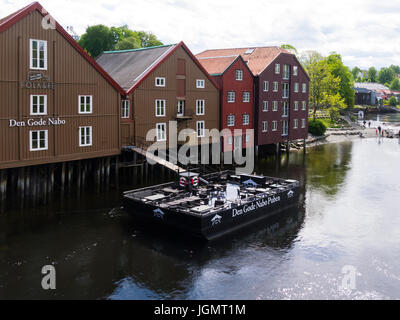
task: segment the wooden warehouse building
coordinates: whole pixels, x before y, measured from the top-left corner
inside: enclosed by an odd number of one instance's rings
[[[243,59],[240,55],[233,55],[231,56],[213,57],[199,58],[200,62],[220,86],[221,91],[220,98],[220,130],[228,129],[233,136],[225,137],[223,143],[223,152],[250,147],[254,147],[254,141],[253,136],[245,131],[254,128],[254,117],[253,113],[254,105],[254,79],[252,73]],[[235,134],[235,130],[242,130],[241,134]]]
[[[206,129],[219,129],[219,87],[182,41],[178,44],[137,49],[105,52],[97,58],[97,61],[126,92],[122,102],[122,122],[121,133],[123,146],[133,145],[146,147],[154,142],[146,141],[146,136],[149,130],[156,129],[156,141],[166,141],[168,147],[170,138],[168,134],[170,121],[177,121],[177,134],[183,129],[189,128],[196,132],[199,143]]]
[[[7,187],[19,186],[19,194],[29,196],[30,192],[42,194],[54,187],[55,171],[60,168],[61,178],[58,182],[62,189],[66,179],[71,184],[74,178],[75,187],[79,187],[82,179],[87,177],[80,172],[88,173],[88,162],[75,162],[85,159],[101,159],[100,164],[96,162],[96,166],[104,171],[103,165],[109,171],[111,157],[119,155],[121,146],[120,127],[120,107],[121,95],[124,91],[77,43],[47,12],[39,3],[35,2],[20,10],[0,20],[0,148],[1,196],[3,201],[7,194]],[[55,164],[57,165],[42,167],[39,176],[35,176],[36,166]],[[10,170],[19,167],[23,169]],[[39,190],[29,190],[33,187]]]
[[[202,59],[209,57],[217,57],[235,55],[240,55],[247,64],[254,76],[255,128],[255,142],[257,146],[273,144],[286,143],[289,141],[307,138],[308,132],[308,106],[309,78],[294,54],[278,47],[253,47],[251,48],[217,49],[213,50],[207,50],[197,55],[197,58]]]

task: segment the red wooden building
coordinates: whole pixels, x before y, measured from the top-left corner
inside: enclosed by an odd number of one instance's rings
[[[256,145],[265,145],[286,142],[291,140],[304,139],[308,136],[308,106],[309,78],[294,54],[278,47],[255,47],[251,48],[219,49],[205,51],[197,55],[198,59],[209,57],[219,57],[233,55],[240,55],[254,75],[255,123],[256,141]]]
[[[253,135],[245,130],[254,129],[253,105],[254,107],[254,81],[252,73],[243,59],[240,55],[231,55],[233,56],[211,57],[198,58],[200,62],[207,71],[216,81],[219,85],[221,90],[220,99],[220,128],[230,130],[232,135],[224,138],[223,145],[223,151],[231,151],[235,148],[246,148],[254,145]],[[235,129],[241,129],[241,133],[235,133]]]

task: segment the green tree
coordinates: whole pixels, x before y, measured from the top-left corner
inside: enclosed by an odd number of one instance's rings
[[[142,48],[143,47],[149,47],[162,45],[163,43],[157,39],[155,35],[151,33],[143,31],[138,31],[136,32],[140,40]]]
[[[133,36],[131,37],[125,38],[121,40],[115,45],[115,49],[118,50],[126,50],[140,48],[141,46],[140,39],[139,41],[138,37]]]
[[[95,25],[87,28],[85,33],[83,34],[78,43],[94,58],[95,58],[99,55],[104,51],[111,50],[114,48],[113,34],[107,26],[101,25]]]
[[[396,91],[400,91],[400,82],[398,78],[395,78],[392,82],[390,88],[391,90]]]
[[[138,39],[140,43],[140,40],[135,32],[129,29],[130,28],[126,25],[124,25],[120,27],[111,27],[110,30],[112,32],[114,44],[115,45],[120,41],[121,41],[127,38],[134,37]]]
[[[328,63],[330,72],[336,77],[340,79],[339,86],[339,94],[344,100],[347,106],[351,108],[354,106],[355,92],[353,88],[354,86],[354,81],[351,73],[348,67],[343,64],[342,59],[340,55],[335,53],[332,53],[326,58]]]
[[[351,71],[352,75],[353,75],[353,79],[357,80],[357,79],[361,78],[359,76],[360,71],[361,73],[361,69],[359,69],[356,65]]]
[[[370,67],[368,70],[368,78],[370,81],[371,82],[377,82],[377,73],[378,73],[376,68],[374,67]]]
[[[289,44],[285,44],[281,45],[281,48],[286,50],[296,55],[298,55],[298,53],[297,49],[293,46]]]
[[[391,64],[389,68],[393,70],[396,75],[400,75],[400,66],[395,65]]]
[[[395,75],[394,71],[390,68],[383,68],[379,71],[378,75],[378,79],[379,83],[383,84],[386,83],[391,83],[393,80],[395,76]]]
[[[389,102],[388,100],[390,106],[394,106],[394,108],[397,104],[397,100],[396,97],[392,96],[391,98],[390,96]]]

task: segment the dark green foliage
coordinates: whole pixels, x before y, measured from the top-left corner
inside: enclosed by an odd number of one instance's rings
[[[308,129],[309,133],[310,133],[315,136],[321,136],[325,134],[326,130],[327,129],[325,125],[321,120],[316,119],[314,120],[309,120],[309,127]]]
[[[388,100],[390,106],[395,106],[397,105],[397,101],[396,97],[392,96],[391,98],[390,96],[389,102]]]

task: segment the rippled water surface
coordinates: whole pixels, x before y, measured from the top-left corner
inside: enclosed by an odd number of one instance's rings
[[[66,199],[45,208],[9,213],[0,217],[0,298],[30,298],[189,299],[400,299],[400,141],[396,139],[362,139],[340,144],[322,145],[308,150],[305,160],[302,153],[294,153],[277,161],[273,158],[263,159],[257,163],[257,173],[299,179],[303,187],[298,207],[223,240],[209,244],[194,243],[178,236],[172,238],[158,230],[151,230],[135,224],[120,209],[120,192],[111,192],[100,195],[88,194],[79,199]],[[47,264],[54,264],[57,272],[57,290],[49,292],[41,289],[41,267]],[[355,271],[355,288],[343,287],[346,267]]]

